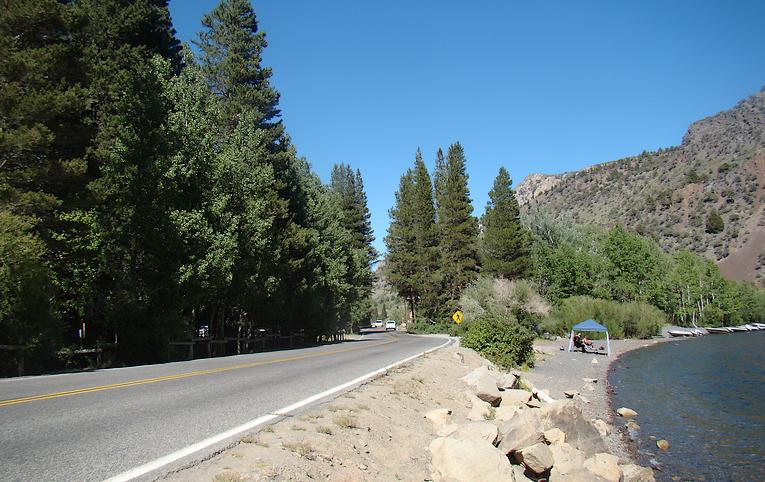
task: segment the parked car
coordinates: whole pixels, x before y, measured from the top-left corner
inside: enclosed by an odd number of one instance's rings
[[[396,324],[397,323],[393,320],[387,320],[385,324],[386,330],[389,331],[394,331],[397,329]]]
[[[377,320],[373,322],[372,321],[371,326],[373,328],[382,328],[383,326],[383,321],[381,320]]]

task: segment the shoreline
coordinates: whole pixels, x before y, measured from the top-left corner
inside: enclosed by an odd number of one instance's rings
[[[180,471],[166,474],[162,480],[183,481],[302,480],[311,479],[345,481],[406,480],[440,480],[438,464],[454,458],[435,456],[434,440],[453,440],[443,430],[450,428],[449,432],[476,424],[501,427],[516,411],[511,407],[498,421],[488,403],[479,401],[464,376],[485,370],[494,377],[502,377],[503,372],[472,350],[456,345],[450,345],[411,361],[336,397],[247,434],[227,449]],[[578,420],[590,427],[590,434],[599,432],[607,425],[613,427],[607,393],[607,370],[616,355],[652,344],[652,340],[629,340],[612,343],[612,360],[599,355],[597,364],[591,364],[592,355],[559,351],[559,341],[535,344],[539,362],[536,368],[526,371],[512,370],[522,378],[521,384],[530,382],[540,393],[529,401],[536,407],[546,406],[544,392],[559,400],[569,400],[557,389],[570,390],[565,374],[556,369],[556,360],[579,369],[566,359],[578,358],[579,365],[589,369],[588,374],[578,374],[578,379],[596,374],[598,383],[584,382],[597,387],[583,392],[590,402],[577,398],[572,401],[583,411]],[[612,428],[609,435],[603,437],[606,458],[614,468],[649,470],[635,466],[634,458],[627,452],[618,430]],[[586,435],[569,426],[569,435],[574,441]],[[436,424],[433,413],[448,414],[448,420]],[[605,423],[591,425],[585,421],[600,417]],[[522,405],[516,408],[524,412],[540,409]],[[485,409],[486,413],[475,419],[477,407]],[[469,466],[483,459],[462,460]],[[514,480],[525,480],[522,468]],[[547,370],[550,383],[543,382],[542,376]],[[649,477],[632,480],[654,480]]]
[[[518,372],[520,376],[534,385],[537,389],[546,391],[554,399],[569,399],[564,392],[574,391],[579,393],[572,398],[589,420],[602,419],[608,426],[608,432],[602,434],[610,453],[616,455],[626,463],[638,463],[636,447],[625,429],[626,420],[617,415],[613,400],[613,389],[608,380],[614,364],[623,354],[662,343],[683,340],[665,337],[648,339],[629,339],[611,340],[611,356],[598,355],[579,351],[567,352],[568,340],[563,338],[556,340],[536,340],[534,346],[538,361],[531,370]],[[598,381],[593,383],[584,382],[585,378]]]

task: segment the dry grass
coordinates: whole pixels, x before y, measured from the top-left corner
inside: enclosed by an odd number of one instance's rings
[[[291,428],[294,431],[306,431],[306,429],[305,428],[298,425],[292,425]]]
[[[238,482],[246,480],[246,476],[243,475],[238,472],[230,470],[227,470],[222,472],[215,475],[212,482]]]
[[[267,433],[272,433],[274,432],[274,428],[270,425],[265,427],[260,431]]]
[[[314,450],[312,446],[309,442],[305,441],[299,441],[297,442],[283,442],[281,447],[306,458],[311,458]]]
[[[334,423],[342,428],[359,428],[358,421],[354,417],[346,415],[341,415],[334,418]]]
[[[298,417],[298,420],[306,422],[313,422],[324,417],[320,414],[306,414]]]
[[[316,431],[319,433],[327,435],[332,435],[333,433],[331,427],[325,426],[320,426],[316,428]]]

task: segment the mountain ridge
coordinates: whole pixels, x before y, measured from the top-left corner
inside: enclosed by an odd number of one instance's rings
[[[587,167],[579,171],[556,174],[530,174],[517,187],[519,203],[526,212],[541,210],[569,216],[577,223],[609,226],[620,224],[633,231],[656,239],[665,250],[688,249],[718,263],[723,274],[730,278],[755,282],[761,286],[765,285],[765,139],[765,85],[759,92],[740,101],[732,108],[701,119],[690,125],[680,145]],[[723,220],[722,227],[709,223],[716,213]]]

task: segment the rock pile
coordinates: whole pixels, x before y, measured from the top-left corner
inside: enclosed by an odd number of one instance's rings
[[[629,464],[620,464],[618,458],[607,453],[602,436],[611,429],[603,420],[587,421],[573,400],[552,400],[545,392],[536,390],[527,383],[522,383],[517,375],[504,373],[483,365],[461,379],[470,388],[464,392],[466,405],[469,410],[466,422],[456,420],[451,411],[440,408],[427,413],[426,418],[432,422],[436,437],[430,445],[432,473],[434,481],[513,481],[518,482],[542,480],[565,482],[591,481],[628,482],[645,482],[654,481],[652,469]]]

